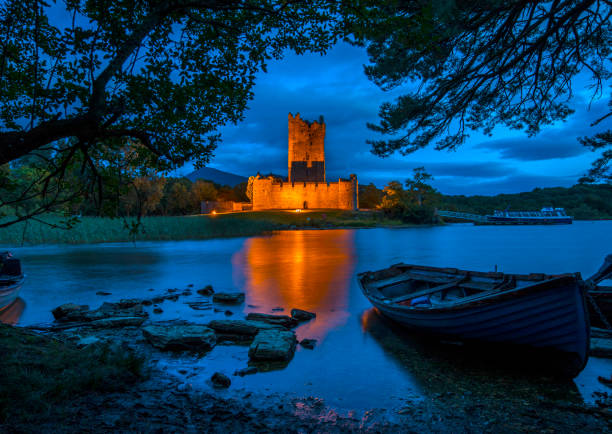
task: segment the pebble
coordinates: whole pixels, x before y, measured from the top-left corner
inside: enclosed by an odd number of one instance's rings
[[[317,341],[316,339],[304,339],[299,342],[299,343],[301,346],[307,349],[314,349],[315,345],[316,345]]]
[[[231,385],[231,381],[229,377],[228,377],[224,374],[219,372],[215,372],[210,379],[212,383],[215,388],[227,388]]]

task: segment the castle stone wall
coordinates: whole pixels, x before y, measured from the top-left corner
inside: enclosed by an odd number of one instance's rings
[[[334,208],[339,209],[354,210],[358,209],[357,194],[357,180],[354,176],[349,180],[341,180],[337,182],[325,183],[303,182],[282,182],[271,177],[265,178],[258,176],[253,183],[253,210],[278,209],[329,209]]]

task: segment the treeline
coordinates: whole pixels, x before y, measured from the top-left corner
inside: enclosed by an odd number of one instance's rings
[[[233,187],[202,180],[192,181],[183,177],[170,177],[156,174],[153,170],[137,173],[125,170],[116,176],[108,178],[90,191],[84,191],[82,195],[69,198],[69,200],[57,200],[51,197],[52,207],[45,207],[53,191],[44,191],[46,173],[39,170],[35,165],[23,164],[14,167],[0,166],[0,190],[3,194],[0,200],[0,217],[45,214],[40,211],[67,216],[141,217],[148,216],[176,216],[200,213],[201,201],[249,201],[246,195],[247,181]],[[79,183],[79,178],[71,173],[63,182]],[[100,207],[100,197],[107,198]]]
[[[514,194],[501,194],[494,196],[441,196],[439,209],[466,212],[478,214],[488,214],[495,210],[539,210],[543,207],[560,207],[565,209],[567,213],[577,219],[593,219],[612,218],[612,184],[578,184],[568,188],[561,187],[549,188],[537,188],[532,191]]]
[[[168,176],[172,167],[168,162],[163,171],[150,168],[140,168],[140,164],[148,164],[148,159],[154,158],[143,146],[133,143],[116,149],[109,147],[107,155],[99,155],[96,164],[84,159],[69,164],[62,158],[67,148],[51,149],[22,158],[10,164],[0,165],[0,228],[31,219],[46,221],[50,215],[62,216],[61,223],[53,225],[69,228],[78,221],[78,216],[95,216],[117,218],[141,217],[148,216],[166,216],[196,214],[200,212],[202,201],[248,201],[246,194],[247,182],[232,187],[202,180],[191,182],[188,178]],[[46,161],[54,161],[55,170],[49,170]]]
[[[435,208],[483,215],[490,214],[495,210],[534,211],[539,210],[543,207],[560,207],[565,209],[567,214],[579,219],[603,219],[612,218],[612,184],[578,184],[571,187],[537,188],[530,192],[489,196],[444,195],[428,187],[420,177],[427,176],[425,172],[416,169],[414,178],[406,181],[406,190],[398,181],[393,181],[381,190],[371,184],[359,187],[360,208],[379,209],[386,213],[404,217],[408,222],[421,218],[427,221],[431,219],[430,212],[435,212]],[[414,190],[420,188],[426,200],[419,203],[415,198]]]
[[[126,194],[121,197],[120,204],[123,209],[122,215],[131,216],[170,216],[195,214],[200,213],[202,201],[249,201],[246,195],[247,181],[232,187],[227,185],[223,186],[210,181],[198,180],[193,182],[186,178],[148,176],[135,178],[131,187]],[[97,210],[95,206],[88,207],[82,204],[80,210],[83,215],[97,215]]]

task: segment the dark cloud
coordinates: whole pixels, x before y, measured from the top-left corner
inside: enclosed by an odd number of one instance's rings
[[[448,178],[436,180],[433,185],[440,191],[446,194],[453,195],[489,195],[518,193],[523,192],[530,191],[537,187],[543,188],[552,187],[569,187],[575,184],[575,177],[553,176],[541,176],[525,174],[519,174],[512,176],[508,176],[500,179],[490,180],[478,180],[458,182],[456,180]]]
[[[576,136],[565,136],[561,134],[548,134],[538,138],[524,139],[507,139],[495,140],[483,143],[476,146],[477,148],[498,151],[502,159],[510,159],[522,161],[534,161],[573,157],[586,153],[588,150],[579,143]]]
[[[504,177],[517,172],[517,169],[506,164],[493,161],[495,162],[461,163],[434,163],[424,164],[425,169],[436,177],[467,178],[476,178],[483,179]]]
[[[409,160],[400,156],[396,156],[384,159],[376,157],[369,153],[362,153],[345,157],[354,165],[362,168],[359,172],[360,178],[369,181],[370,178],[380,180],[385,184],[391,179],[403,180],[412,176],[414,168],[422,167],[436,178],[455,178],[459,180],[464,178],[487,179],[504,177],[518,173],[515,167],[500,161],[455,161],[456,153],[441,152],[437,154],[442,161],[431,162],[420,160]]]
[[[607,112],[607,99],[601,99],[594,102],[589,111],[587,102],[582,98],[575,98],[576,112],[567,119],[560,127],[546,130],[532,138],[508,138],[488,141],[475,146],[477,148],[498,151],[501,158],[522,161],[537,161],[573,157],[590,151],[578,142],[578,137],[592,135],[604,129],[603,124],[592,128],[590,124]]]

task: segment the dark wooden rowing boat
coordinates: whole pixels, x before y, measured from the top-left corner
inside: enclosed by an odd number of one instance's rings
[[[586,286],[579,273],[554,275],[536,274],[525,275],[470,271],[414,265],[396,264],[384,270],[360,273],[357,278],[364,294],[380,313],[404,326],[435,334],[455,337],[461,340],[511,344],[525,348],[543,350],[554,355],[554,359],[560,362],[564,374],[574,378],[583,368],[588,361],[590,330],[585,297]]]
[[[20,261],[12,256],[9,252],[0,253],[0,311],[7,307],[16,300],[23,284],[25,277],[21,270]]]

